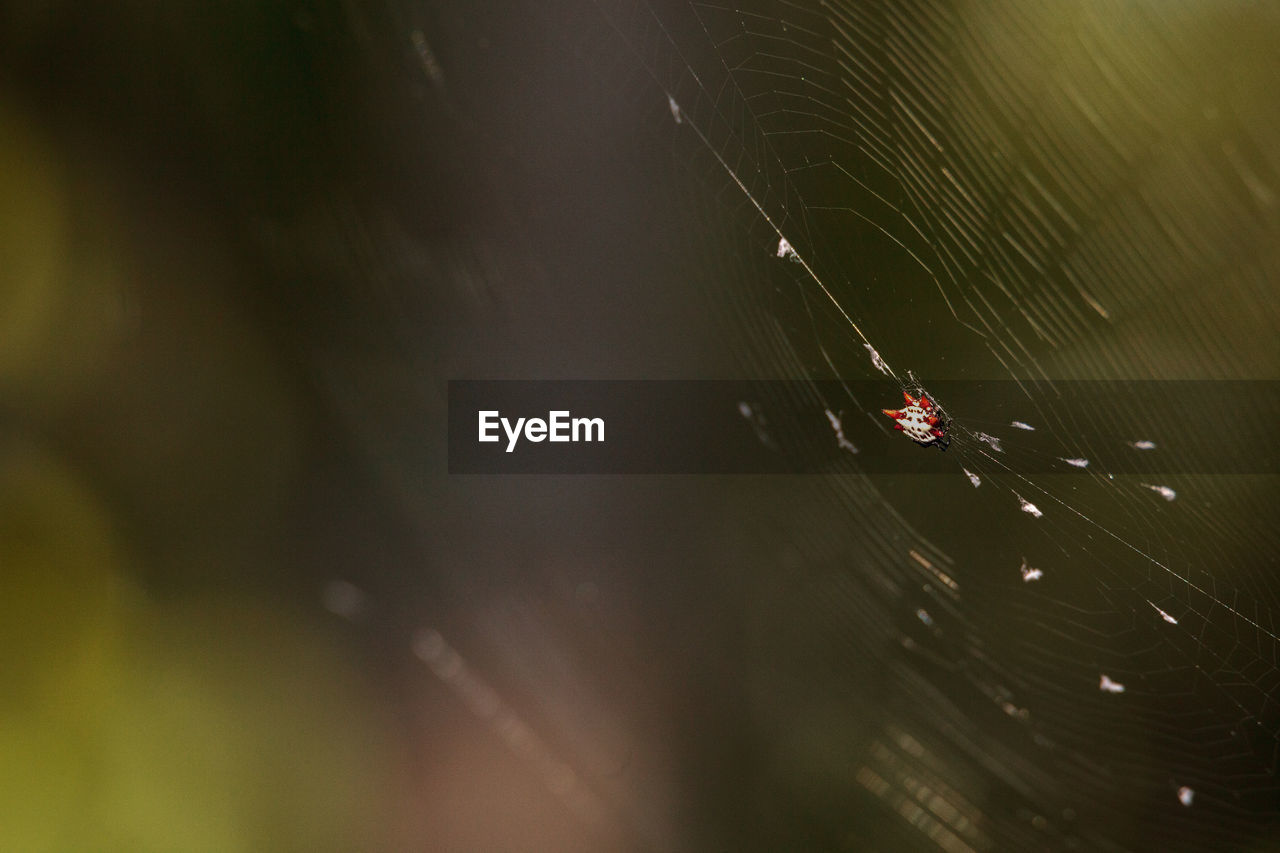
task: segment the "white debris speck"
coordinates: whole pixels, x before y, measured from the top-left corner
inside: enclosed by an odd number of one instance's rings
[[[879,353],[869,344],[863,344],[869,353],[873,367],[880,371],[882,374],[889,375],[889,370],[888,366],[881,357]]]
[[[976,488],[981,485],[981,480],[978,475],[962,467],[963,471],[968,478],[972,485]]]
[[[799,261],[799,256],[789,242],[784,238],[780,238],[776,252],[776,257],[789,259],[795,261]]]
[[[931,627],[933,624],[933,619],[927,611],[922,608],[916,611],[917,618],[925,625]]]
[[[1040,518],[1043,514],[1036,505],[1028,501],[1015,493],[1015,495],[1019,500],[1021,510],[1031,515],[1036,518]]]
[[[323,605],[329,612],[346,619],[353,620],[358,619],[365,612],[367,604],[367,596],[363,591],[351,583],[340,580],[331,580],[323,586],[322,595]]]
[[[1025,708],[1021,708],[1009,701],[1005,701],[1001,703],[1002,710],[1009,716],[1025,720],[1029,718],[1029,711]]]
[[[1038,568],[1031,567],[1024,558],[1020,570],[1021,575],[1024,582],[1030,582],[1038,580],[1043,577],[1043,571]]]
[[[975,435],[979,440],[989,445],[994,450],[998,452],[1003,452],[1000,439],[985,433],[980,432]]]
[[[842,419],[837,415],[832,413],[830,409],[826,409],[825,412],[830,424],[836,435],[838,447],[851,453],[858,454],[858,449],[850,442],[847,439],[843,432]]]
[[[764,445],[772,449],[776,449],[769,432],[767,421],[762,411],[757,407],[746,401],[739,401],[738,408],[740,415],[750,423],[759,441]]]
[[[439,88],[443,87],[443,71],[434,53],[420,30],[414,30],[411,34],[411,41],[418,56],[424,72],[434,87]]]
[[[1125,686],[1113,680],[1106,674],[1101,674],[1100,678],[1099,687],[1100,691],[1116,694],[1125,692]]]
[[[1010,423],[1012,427],[1028,431],[1035,431],[1035,427],[1021,421],[1015,420]]]
[[[1164,621],[1174,625],[1178,624],[1178,620],[1170,614],[1159,607],[1154,602],[1148,601],[1148,602],[1158,613]]]
[[[1141,485],[1156,492],[1167,501],[1172,501],[1176,499],[1177,495],[1176,491],[1169,487],[1161,485],[1154,485],[1143,483]]]
[[[676,124],[682,124],[683,122],[682,112],[679,104],[675,101],[674,97],[669,95],[668,98],[668,105],[674,120]]]
[[[1074,467],[1081,468],[1086,468],[1089,464],[1089,460],[1085,458],[1060,458],[1060,460]]]
[[[1180,803],[1185,807],[1190,807],[1194,801],[1195,791],[1187,786],[1180,786],[1177,792],[1177,796]]]
[[[1129,446],[1135,449],[1142,450],[1151,450],[1156,449],[1157,446],[1155,442],[1148,440],[1141,440],[1137,441],[1129,442]]]

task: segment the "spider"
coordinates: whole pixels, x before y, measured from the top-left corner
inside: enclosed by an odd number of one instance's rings
[[[945,451],[950,443],[948,432],[950,422],[940,408],[936,407],[921,390],[918,398],[913,398],[911,394],[904,390],[903,395],[907,405],[901,409],[883,409],[884,414],[895,420],[895,429],[901,432],[921,446],[936,445]]]

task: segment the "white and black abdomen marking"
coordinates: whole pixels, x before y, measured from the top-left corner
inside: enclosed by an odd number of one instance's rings
[[[928,415],[923,408],[917,405],[912,405],[900,410],[902,417],[895,420],[902,425],[902,430],[905,435],[920,444],[928,444],[938,440],[933,431],[933,427],[927,420]]]

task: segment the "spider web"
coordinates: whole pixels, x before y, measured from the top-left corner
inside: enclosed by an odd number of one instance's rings
[[[1088,461],[1113,452],[1174,454],[1194,441],[1233,441],[1232,435],[1186,435],[1177,422],[1150,422],[1139,405],[1064,404],[1060,384],[1072,380],[1164,381],[1192,407],[1198,400],[1174,379],[1274,379],[1277,269],[1276,146],[1280,115],[1260,94],[1274,74],[1280,19],[1259,9],[919,3],[599,3],[615,37],[591,61],[644,70],[631,95],[651,98],[650,124],[663,123],[676,156],[713,194],[699,240],[723,241],[742,257],[718,271],[731,281],[766,277],[768,286],[725,294],[726,316],[753,336],[746,360],[759,372],[816,378],[884,379],[884,398],[822,400],[839,419],[876,418],[903,390],[928,392],[930,379],[998,380],[1016,420],[993,421],[960,399],[938,399],[952,417],[954,475],[831,479],[832,502],[858,517],[857,529],[840,529],[858,563],[821,582],[780,587],[790,604],[816,608],[809,629],[777,626],[797,657],[829,642],[833,672],[849,671],[848,691],[858,696],[856,657],[869,656],[891,670],[878,733],[851,753],[841,775],[855,780],[869,812],[845,801],[820,815],[835,824],[840,807],[859,815],[837,836],[854,848],[902,845],[927,849],[1215,849],[1258,843],[1280,814],[1280,627],[1276,623],[1274,480],[1267,476],[1119,475]],[[906,830],[870,841],[866,823],[887,812]],[[782,727],[792,710],[770,699],[756,713]]]
[[[420,254],[408,232],[322,232],[324,250],[356,243],[346,274],[368,288],[347,309],[367,364],[326,335],[317,374],[436,560],[413,652],[584,823],[616,824],[638,849],[1068,850],[1263,849],[1277,837],[1280,718],[1274,469],[1226,475],[1187,464],[1206,445],[1248,453],[1249,422],[1271,420],[1275,359],[1279,113],[1272,97],[1280,19],[1263,9],[933,3],[569,1],[500,7],[391,3],[388,24],[435,122],[438,169],[467,178],[464,204],[388,180],[380,194],[403,192],[401,215],[449,238]],[[423,376],[625,373],[607,303],[629,297],[646,355],[681,337],[663,324],[663,300],[706,303],[749,378],[803,379],[741,409],[765,442],[813,411],[811,429],[840,460],[822,477],[612,483],[433,480],[428,442],[443,418]],[[879,447],[902,442],[880,410],[900,405],[902,391],[927,393],[951,417],[949,450],[918,449],[946,473],[865,474]],[[510,321],[470,363],[449,318],[498,311]],[[663,549],[682,510],[714,553],[701,561]],[[582,562],[633,567],[634,624],[605,605],[626,572],[569,568]],[[1255,388],[1208,430],[1226,379]],[[665,674],[681,704],[655,724],[636,711],[660,701]],[[618,172],[638,168],[644,204],[627,205]],[[541,565],[570,596],[526,593]],[[534,334],[536,357],[516,364],[510,330]],[[719,530],[712,503],[733,501],[734,530]],[[1103,380],[1130,391],[1095,399],[1082,391]],[[492,205],[474,191],[478,174],[500,187]],[[652,488],[621,511],[608,497]],[[673,266],[686,292],[658,289]],[[494,157],[496,129],[516,138]],[[562,214],[587,199],[605,210]],[[714,639],[741,631],[742,650]],[[580,610],[608,615],[583,627]]]

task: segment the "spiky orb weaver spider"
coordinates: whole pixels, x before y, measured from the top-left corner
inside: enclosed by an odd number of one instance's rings
[[[904,390],[903,394],[906,406],[900,409],[883,409],[884,414],[895,420],[895,429],[901,432],[921,446],[936,445],[945,451],[949,444],[948,430],[950,423],[943,412],[931,402],[921,389],[918,398],[912,396],[909,392]]]

